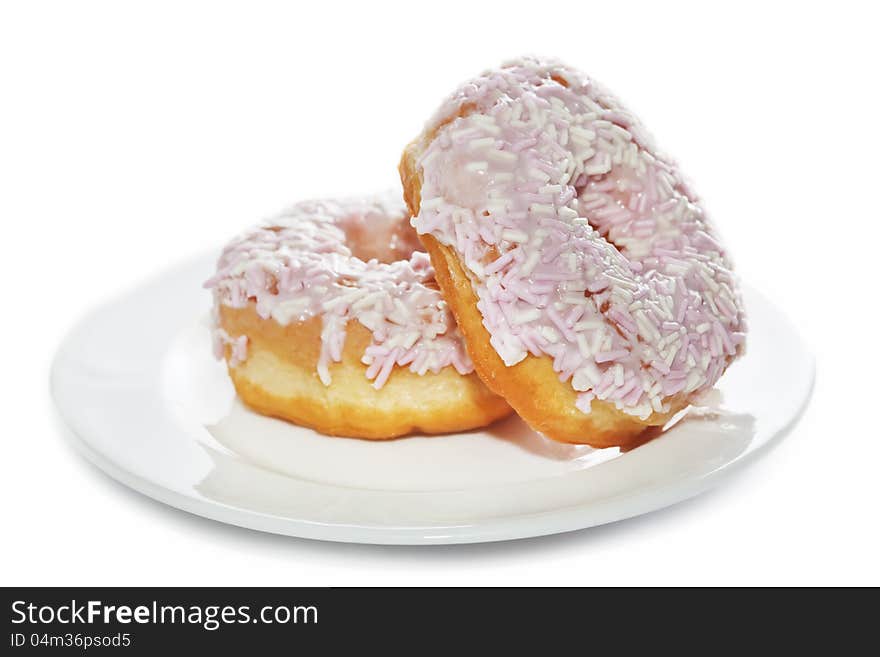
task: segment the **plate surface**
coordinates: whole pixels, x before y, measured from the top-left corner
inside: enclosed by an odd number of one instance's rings
[[[748,353],[731,367],[714,390],[655,439],[627,453],[558,444],[541,438],[514,416],[483,431],[436,437],[414,437],[384,442],[325,437],[310,430],[254,414],[238,403],[222,363],[212,359],[207,318],[210,298],[200,285],[213,270],[214,256],[203,256],[173,270],[89,314],[67,337],[59,349],[52,368],[51,385],[55,403],[85,456],[117,480],[166,504],[219,521],[270,532],[324,540],[395,544],[433,544],[504,540],[576,530],[645,513],[694,496],[759,455],[791,428],[807,404],[814,378],[814,362],[793,327],[768,301],[751,289],[744,290],[750,326]]]

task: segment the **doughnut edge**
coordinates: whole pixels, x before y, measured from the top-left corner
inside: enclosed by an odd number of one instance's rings
[[[246,335],[248,339],[248,357],[237,365],[230,365],[231,351],[228,346],[223,349],[229,375],[239,397],[246,406],[262,414],[283,419],[328,435],[375,440],[393,439],[413,433],[442,434],[481,428],[511,414],[512,410],[505,401],[488,390],[474,373],[462,375],[449,366],[437,373],[415,374],[404,368],[395,367],[385,386],[377,391],[365,375],[367,367],[359,361],[363,343],[370,339],[369,332],[355,322],[350,323],[342,361],[329,366],[333,381],[328,387],[321,383],[315,371],[321,324],[315,321],[281,326],[271,319],[260,319],[252,305],[243,309],[220,306],[220,326],[232,336]],[[279,394],[278,386],[288,394]]]

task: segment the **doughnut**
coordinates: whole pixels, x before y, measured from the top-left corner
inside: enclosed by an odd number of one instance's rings
[[[421,249],[403,203],[388,196],[303,202],[235,238],[221,253],[215,275],[204,284],[214,293],[214,348],[217,356],[226,360],[228,373],[241,400],[254,410],[312,428],[324,434],[383,440],[415,432],[434,434],[482,427],[512,412],[509,406],[485,387],[475,373],[456,324],[436,284],[428,256]]]
[[[742,301],[730,262],[701,203],[672,160],[660,152],[640,122],[618,100],[585,75],[556,61],[525,57],[486,72],[455,90],[403,153],[399,169],[412,222],[433,263],[437,279],[457,321],[479,376],[536,430],[555,440],[604,447],[630,445],[647,426],[660,426],[713,385],[744,348],[746,327]]]

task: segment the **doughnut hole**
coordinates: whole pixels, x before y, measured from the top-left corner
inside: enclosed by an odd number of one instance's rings
[[[409,224],[408,216],[404,221],[398,218],[382,216],[377,214],[353,216],[341,223],[340,227],[345,234],[345,243],[354,257],[364,261],[376,260],[381,263],[389,264],[401,260],[409,260],[414,251],[423,251],[415,229]]]

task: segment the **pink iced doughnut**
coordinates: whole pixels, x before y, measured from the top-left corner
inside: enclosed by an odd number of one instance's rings
[[[480,377],[531,424],[553,439],[604,446],[625,443],[648,425],[660,425],[702,391],[712,387],[744,345],[744,312],[731,265],[700,203],[672,160],[659,152],[640,122],[613,96],[579,72],[556,62],[525,58],[487,72],[459,88],[443,105],[402,157],[401,173],[414,225],[432,257],[438,280],[460,324]]]
[[[401,202],[390,196],[302,202],[234,239],[222,252],[215,275],[206,284],[214,293],[216,355],[226,358],[231,378],[241,399],[256,410],[315,428],[324,433],[369,438],[390,438],[417,430],[433,434],[482,426],[510,412],[508,405],[487,390],[474,373],[453,318],[434,281],[433,270],[409,222],[409,215]]]

